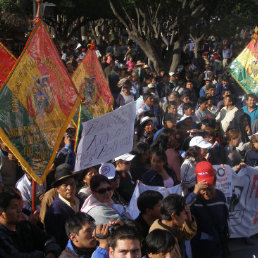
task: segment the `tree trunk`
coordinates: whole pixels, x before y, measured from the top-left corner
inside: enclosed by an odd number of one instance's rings
[[[180,38],[179,37],[177,41],[175,41],[173,49],[173,56],[170,67],[169,72],[175,72],[176,70],[176,69],[180,63],[181,59],[182,44],[183,40]]]

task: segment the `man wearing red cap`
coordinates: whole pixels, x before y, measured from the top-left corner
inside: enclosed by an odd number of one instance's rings
[[[206,161],[204,161],[197,163],[195,171],[197,178],[197,183],[198,183],[204,180],[208,183],[208,187],[200,190],[195,202],[191,207],[191,212],[195,217],[197,224],[197,233],[191,242],[192,248],[193,258],[212,258],[225,257],[228,250],[227,247],[228,214],[228,210],[225,197],[223,193],[215,188],[215,171],[211,163]]]

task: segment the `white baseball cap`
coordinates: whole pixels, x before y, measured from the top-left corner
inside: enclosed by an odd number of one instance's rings
[[[104,165],[103,163],[99,169],[99,174],[100,174],[108,178],[109,179],[114,179],[116,175],[116,171],[115,166],[111,163],[104,163]]]
[[[127,154],[124,154],[115,158],[115,161],[120,160],[126,161],[130,161],[136,156],[129,153],[125,153]]]
[[[140,121],[140,125],[141,125],[147,121],[150,121],[155,122],[152,120],[154,119],[148,116],[145,116],[141,118]]]
[[[213,145],[207,141],[201,136],[196,136],[192,138],[189,144],[190,147],[196,146],[201,148],[206,149],[210,148]]]

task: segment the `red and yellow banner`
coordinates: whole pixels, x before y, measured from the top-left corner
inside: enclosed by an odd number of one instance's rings
[[[0,95],[0,108],[1,112],[0,121],[0,137],[14,154],[24,168],[33,178],[36,182],[40,184],[44,181],[58,149],[66,129],[74,114],[76,109],[80,103],[80,99],[55,46],[50,37],[44,23],[40,20],[35,27],[22,53],[5,83]]]
[[[86,100],[81,110],[86,109],[92,114],[94,118],[98,117],[108,112],[112,109],[113,97],[110,91],[108,83],[105,78],[101,65],[96,55],[95,51],[90,49],[87,52],[82,62],[78,66],[72,76],[72,80],[77,89],[81,96]]]
[[[4,83],[6,80],[14,65],[16,61],[16,59],[6,47],[0,42],[0,91],[4,84]]]
[[[253,36],[251,41],[250,42],[247,46],[240,54],[231,64],[229,68],[233,77],[238,83],[245,91],[245,92],[250,93],[258,94],[258,46],[257,39],[258,33],[256,32]]]

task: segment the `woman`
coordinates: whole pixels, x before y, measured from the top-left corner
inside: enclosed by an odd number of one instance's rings
[[[191,139],[191,140],[189,144],[189,149],[187,150],[185,159],[182,165],[180,170],[181,180],[182,181],[185,194],[192,192],[196,183],[195,167],[197,163],[198,162],[204,160],[209,157],[208,156],[208,149],[213,145],[208,142],[201,136],[196,136]]]
[[[149,157],[150,159],[149,149],[149,145],[145,143],[139,142],[135,147],[131,153],[135,156],[131,162],[131,166],[130,170],[132,177],[133,181],[141,180],[142,179],[142,175],[150,168],[150,164]]]
[[[86,169],[81,172],[81,180],[79,181],[83,182],[83,185],[80,189],[78,193],[78,195],[82,202],[84,202],[87,197],[91,194],[91,191],[89,187],[92,177],[98,174],[96,167],[91,167]]]
[[[152,149],[151,152],[151,168],[145,173],[144,174],[142,178],[142,182],[147,185],[156,186],[161,186],[169,188],[177,184],[178,182],[176,176],[176,175],[173,171],[166,166],[167,164],[167,158],[166,153],[162,150],[156,149]]]
[[[258,134],[251,136],[251,139],[248,152],[246,154],[245,161],[248,166],[250,166],[254,167],[258,166]]]
[[[176,175],[178,181],[181,181],[180,174],[180,168],[182,163],[181,158],[178,152],[179,148],[180,150],[180,145],[181,145],[178,139],[179,135],[176,130],[166,128],[159,134],[155,142],[153,143],[152,148],[158,148],[165,152],[166,154],[167,160],[167,164],[168,168],[174,171]]]
[[[107,224],[110,222],[108,221],[117,220],[121,220],[122,218],[119,214],[115,209],[113,205],[112,199],[113,193],[114,191],[111,183],[108,179],[108,178],[102,175],[96,175],[91,179],[90,184],[90,188],[92,192],[92,193],[85,201],[81,209],[81,212],[84,212],[90,215],[95,219],[96,225],[101,224]]]
[[[141,118],[140,123],[135,132],[135,136],[134,141],[135,145],[139,142],[145,143],[149,145],[150,146],[153,141],[154,132],[154,123],[152,118],[148,116],[146,116]]]
[[[232,169],[236,172],[238,172],[241,168],[246,166],[247,165],[243,162],[242,161],[242,157],[240,153],[236,148],[239,144],[241,140],[241,132],[235,129],[231,129],[233,130],[229,130],[226,134],[226,136],[228,144],[225,148],[226,152],[226,164],[227,164],[232,167]]]

